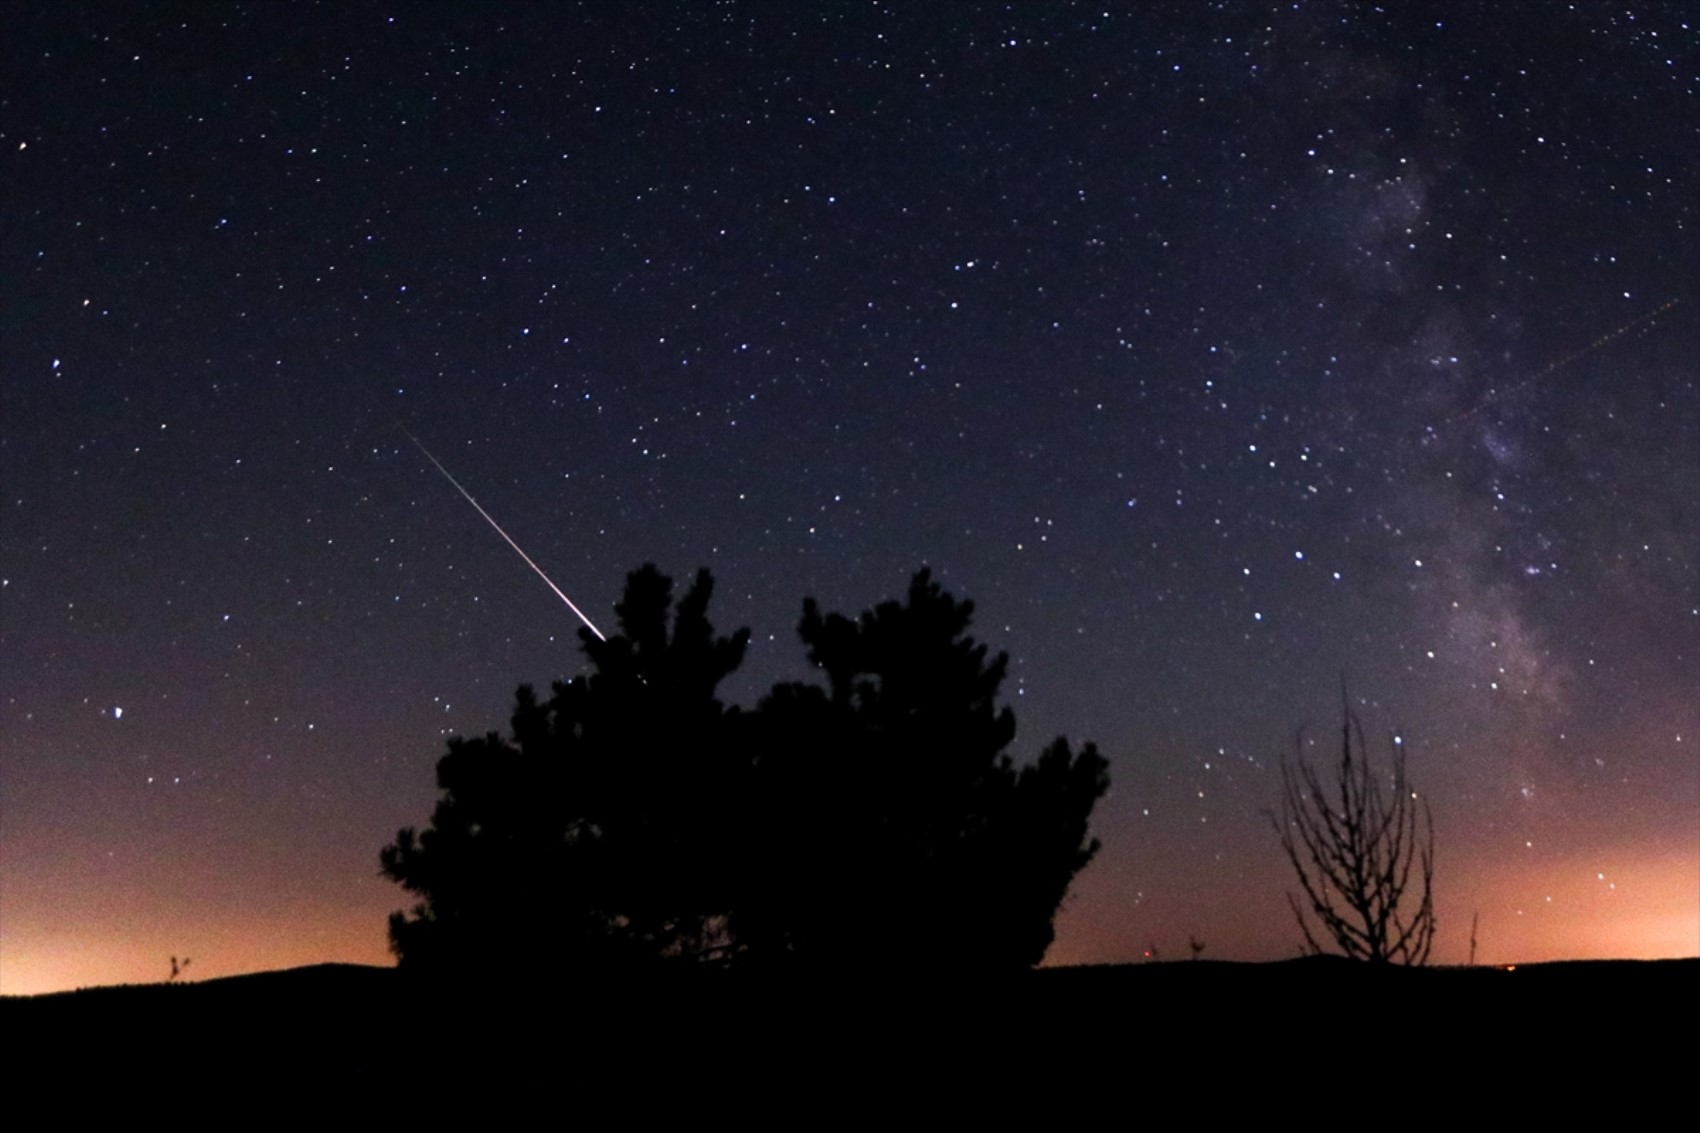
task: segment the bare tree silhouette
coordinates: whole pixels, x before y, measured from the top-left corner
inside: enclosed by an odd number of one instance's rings
[[[1282,763],[1283,797],[1281,818],[1271,816],[1306,900],[1287,895],[1311,953],[1325,952],[1321,939],[1330,939],[1345,956],[1375,963],[1426,964],[1437,925],[1432,898],[1433,822],[1428,803],[1407,784],[1403,744],[1394,739],[1389,790],[1385,792],[1367,756],[1361,723],[1344,704],[1340,759],[1329,782],[1296,751],[1294,761]]]

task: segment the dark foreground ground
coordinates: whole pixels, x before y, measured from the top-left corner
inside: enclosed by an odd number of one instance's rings
[[[800,1119],[866,1107],[996,1115],[1002,1107],[1036,1103],[1057,1113],[1161,1103],[1203,1121],[1212,1114],[1323,1115],[1344,1099],[1365,1099],[1384,1118],[1442,1121],[1436,1099],[1448,1098],[1478,1118],[1595,1112],[1622,1121],[1648,1105],[1691,1104],[1696,1073],[1700,960],[1544,964],[1505,969],[1372,970],[1342,961],[1307,960],[1265,965],[1199,962],[1040,970],[1001,980],[805,978],[701,972],[660,979],[543,984],[494,977],[456,988],[418,983],[391,969],[328,965],[187,984],[101,988],[29,998],[0,998],[0,1033],[10,1097],[54,1097],[75,1106],[272,1100],[281,1105],[429,1104],[442,1116],[519,1116],[534,1106],[611,1105],[628,1113],[663,1107]]]

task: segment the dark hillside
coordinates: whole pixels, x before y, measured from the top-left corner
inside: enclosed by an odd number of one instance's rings
[[[544,987],[500,982],[456,989],[415,983],[393,969],[327,965],[186,984],[111,987],[0,1001],[0,1019],[20,1081],[145,1083],[188,1074],[215,1090],[287,1085],[380,1095],[411,1081],[464,1091],[473,1082],[508,1081],[525,1092],[567,1073],[594,1090],[621,1091],[657,1081],[763,1091],[750,1077],[895,1084],[931,1089],[1014,1074],[997,1088],[1027,1088],[1092,1074],[1135,1075],[1149,1088],[1178,1089],[1201,1073],[1269,1083],[1361,1065],[1364,1073],[1493,1075],[1510,1067],[1547,1074],[1580,1058],[1591,1068],[1626,1067],[1654,1084],[1693,1060],[1688,1014],[1700,976],[1700,960],[1545,964],[1503,969],[1375,970],[1342,961],[1315,959],[1260,965],[1208,961],[1037,970],[1010,979],[863,983],[700,971],[667,978]]]

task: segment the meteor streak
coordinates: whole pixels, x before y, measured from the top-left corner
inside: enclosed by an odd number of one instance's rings
[[[1673,298],[1651,311],[1622,325],[1569,354],[1550,362],[1541,369],[1511,384],[1502,391],[1488,390],[1486,396],[1473,405],[1453,416],[1446,424],[1454,425],[1477,416],[1491,405],[1506,400],[1523,389],[1539,382],[1602,348],[1633,330],[1652,322],[1678,305],[1679,299]]]
[[[598,639],[606,641],[606,636],[572,601],[563,591],[519,546],[476,500],[398,419],[397,426],[449,482],[477,511],[484,519],[565,604]]]

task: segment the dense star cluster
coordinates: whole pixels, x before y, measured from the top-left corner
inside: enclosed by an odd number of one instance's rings
[[[1265,812],[1279,805],[1281,755],[1326,749],[1344,680],[1377,757],[1398,743],[1435,819],[1436,960],[1488,960],[1700,953],[1700,50],[1690,4],[846,3],[559,4],[501,12],[361,5],[36,5],[4,37],[0,267],[0,991],[164,978],[168,957],[193,955],[195,977],[332,959],[383,962],[386,917],[405,897],[378,873],[377,847],[429,813],[445,738],[503,728],[516,687],[584,672],[575,618],[408,439],[418,440],[593,621],[609,620],[626,572],[649,560],[677,578],[712,569],[719,627],[753,631],[729,703],[810,674],[796,630],[806,595],[849,615],[899,595],[920,566],[977,608],[972,633],[1012,659],[1005,687],[1026,753],[1058,734],[1098,743],[1114,785],[1092,817],[1103,848],[1062,908],[1049,962],[1119,961],[1201,940],[1213,959],[1293,955],[1288,868]]]

